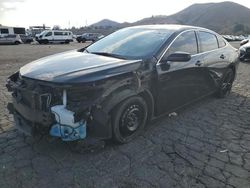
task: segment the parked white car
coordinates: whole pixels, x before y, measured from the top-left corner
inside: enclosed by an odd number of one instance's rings
[[[71,31],[54,30],[46,30],[42,32],[41,33],[36,35],[36,42],[37,40],[40,44],[57,43],[64,43],[68,44],[68,43],[73,41],[73,35]]]
[[[5,35],[0,35],[0,44],[15,44],[17,45],[22,43],[22,41],[19,35],[15,34],[3,34]]]

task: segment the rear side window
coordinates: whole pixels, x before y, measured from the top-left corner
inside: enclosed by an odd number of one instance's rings
[[[226,47],[226,42],[225,41],[222,37],[218,36],[217,36],[219,47],[220,48],[224,47],[225,45]]]
[[[58,36],[59,35],[63,35],[63,33],[61,32],[54,32],[54,35]]]
[[[16,38],[16,35],[13,35],[11,34],[6,37],[10,38]]]
[[[204,52],[213,50],[218,49],[218,44],[217,39],[215,35],[207,32],[203,32],[201,31],[199,32],[199,36],[200,42],[201,52]]]
[[[186,52],[191,54],[192,55],[197,54],[198,50],[197,45],[197,41],[196,36],[194,31],[189,31],[184,33],[179,36],[178,37],[173,43],[170,47],[166,55],[169,55],[178,51],[182,52]]]

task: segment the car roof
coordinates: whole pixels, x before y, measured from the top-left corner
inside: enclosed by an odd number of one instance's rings
[[[155,25],[142,25],[129,27],[129,28],[133,28],[150,29],[157,29],[162,30],[160,29],[172,30],[178,32],[178,31],[180,32],[186,30],[192,29],[196,29],[200,30],[207,31],[214,33],[215,33],[215,32],[205,28],[194,26],[186,25],[170,24],[157,24]]]

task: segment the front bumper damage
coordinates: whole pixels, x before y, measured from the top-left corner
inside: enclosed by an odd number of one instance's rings
[[[67,96],[67,90],[70,91],[70,88],[63,88],[55,89],[55,87],[46,87],[36,83],[31,85],[23,82],[25,81],[20,78],[18,72],[8,79],[6,86],[11,93],[12,91],[12,101],[7,107],[10,113],[13,114],[16,127],[27,135],[35,136],[42,134],[49,134],[52,136],[61,138],[64,141],[70,141],[81,140],[89,137],[101,139],[106,139],[111,137],[111,128],[109,124],[109,116],[100,110],[101,109],[96,108],[94,104],[89,102],[84,106],[82,102],[80,101],[78,106],[73,108],[68,99],[72,96]]]

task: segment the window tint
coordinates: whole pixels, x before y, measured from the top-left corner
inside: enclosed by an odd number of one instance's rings
[[[190,53],[192,55],[197,54],[198,50],[197,45],[197,40],[194,31],[189,31],[180,35],[174,42],[170,47],[166,55],[168,56],[169,55],[177,51]]]
[[[204,52],[214,50],[218,48],[218,44],[217,39],[215,35],[207,32],[199,32],[199,36],[201,48],[201,51]]]
[[[59,36],[57,35],[63,35],[63,33],[61,32],[54,32],[54,36],[55,35]]]
[[[4,29],[0,29],[0,33],[3,34],[9,34],[9,33],[8,29],[2,28]]]
[[[48,32],[45,36],[51,36],[52,34],[52,32]]]
[[[218,36],[217,37],[219,45],[219,48],[221,48],[227,45],[226,44],[226,43],[222,37]]]

